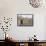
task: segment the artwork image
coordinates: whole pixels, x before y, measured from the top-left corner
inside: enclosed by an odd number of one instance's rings
[[[33,14],[17,14],[17,26],[33,26]]]

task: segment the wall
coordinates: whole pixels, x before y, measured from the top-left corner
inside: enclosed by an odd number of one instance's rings
[[[28,0],[0,0],[0,15],[1,17],[5,16],[8,17],[12,17],[13,19],[12,25],[10,29],[11,30],[7,32],[11,34],[9,35],[13,35],[10,37],[14,37],[14,40],[16,38],[18,40],[26,40],[30,38],[28,37],[32,37],[35,33],[37,35],[37,39],[41,40],[45,40],[45,33],[46,35],[45,30],[45,17],[46,13],[44,12],[46,12],[46,8],[44,8],[45,6],[44,7],[36,8],[32,8],[30,5]],[[17,15],[15,14],[23,14],[23,13],[27,14],[25,13],[30,14],[34,14],[34,23],[33,27],[17,27]],[[1,34],[2,36],[2,32],[4,34],[1,30],[0,32],[0,36]],[[1,36],[0,37],[1,40],[2,38],[5,39]]]

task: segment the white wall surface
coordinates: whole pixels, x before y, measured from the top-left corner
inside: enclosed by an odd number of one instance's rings
[[[2,17],[6,16],[7,17],[12,17],[13,19],[12,25],[10,31],[7,32],[9,33],[15,38],[17,39],[15,40],[26,40],[30,37],[32,37],[35,33],[37,35],[37,39],[42,40],[46,40],[45,36],[46,37],[45,33],[46,35],[45,30],[46,30],[45,26],[46,28],[45,23],[46,20],[45,19],[46,12],[46,8],[42,7],[38,8],[32,8],[30,5],[28,0],[0,0],[0,16]],[[17,27],[17,15],[15,14],[25,14],[23,13],[28,14],[34,14],[34,19],[33,17],[34,21],[34,25],[31,27]],[[0,39],[4,39],[5,38],[1,36],[4,36],[2,35],[2,31],[0,31]],[[0,19],[1,19],[1,18],[0,17]]]

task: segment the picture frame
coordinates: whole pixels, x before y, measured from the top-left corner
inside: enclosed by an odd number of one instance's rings
[[[17,26],[33,26],[33,14],[17,14]]]

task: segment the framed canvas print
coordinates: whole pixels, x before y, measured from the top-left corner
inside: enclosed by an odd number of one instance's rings
[[[17,14],[17,26],[33,26],[33,14]]]

